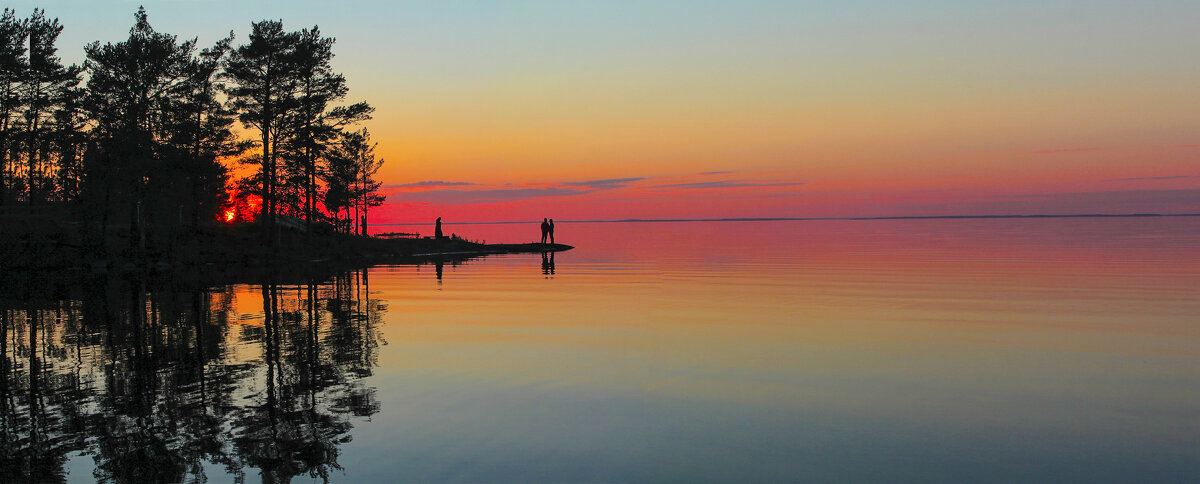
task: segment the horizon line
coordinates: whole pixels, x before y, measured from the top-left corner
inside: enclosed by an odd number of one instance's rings
[[[1122,213],[1112,214],[1097,213],[1093,214],[1012,214],[990,215],[936,215],[914,216],[868,216],[846,217],[744,217],[722,218],[674,218],[652,219],[633,218],[625,219],[567,220],[560,220],[559,223],[618,223],[633,222],[637,223],[652,222],[744,222],[767,221],[860,221],[883,220],[920,220],[943,219],[1010,219],[1033,218],[1101,218],[1160,217],[1200,217],[1200,213]],[[443,222],[444,225],[474,225],[539,223],[538,220],[528,221],[455,222]],[[372,223],[368,225],[427,225],[433,222],[390,222],[388,223]]]

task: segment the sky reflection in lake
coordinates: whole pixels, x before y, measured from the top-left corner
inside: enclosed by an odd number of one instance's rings
[[[394,382],[381,386],[382,401],[408,402],[403,408],[384,410],[382,428],[404,428],[394,456],[412,456],[398,473],[416,479],[611,480],[876,479],[890,480],[1141,479],[1187,480],[1197,469],[1200,350],[1195,315],[1200,313],[1200,218],[1164,219],[936,220],[881,221],[559,224],[559,239],[580,248],[557,255],[554,276],[542,275],[538,256],[504,256],[448,269],[438,285],[427,267],[377,268],[371,273],[380,298],[391,302],[384,331],[391,344],[380,358]],[[528,226],[461,226],[491,240],[522,241]]]
[[[376,267],[307,283],[284,277],[199,291],[156,280],[87,285],[26,281],[22,287],[51,287],[33,360],[29,359],[30,327],[20,300],[8,300],[6,430],[15,449],[63,449],[70,480],[140,474],[138,456],[169,454],[182,476],[201,472],[217,483],[236,474],[328,478],[334,481],[670,481],[884,480],[889,481],[1138,480],[1187,481],[1199,472],[1200,400],[1200,218],[1117,219],[836,221],[558,224],[558,239],[578,248],[546,258],[539,254],[498,256],[453,263]],[[488,241],[523,242],[536,237],[536,225],[459,225],[446,230]],[[210,429],[207,441],[174,426],[191,428]],[[38,416],[40,440],[30,437],[30,414]],[[28,378],[34,359],[43,378]],[[24,455],[11,452],[6,472]]]

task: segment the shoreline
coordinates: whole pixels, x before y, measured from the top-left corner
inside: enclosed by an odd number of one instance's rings
[[[986,219],[1046,219],[1069,218],[1109,218],[1200,217],[1200,213],[1095,213],[1091,214],[1011,214],[989,215],[930,215],[908,216],[858,216],[836,217],[754,217],[708,218],[658,219],[641,219],[637,218],[606,220],[560,220],[555,223],[633,223],[698,222],[760,222],[783,221],[875,221],[898,220],[963,220]],[[480,222],[459,222],[447,223],[446,226],[461,225],[495,225],[518,224],[536,224],[538,221],[498,221]],[[419,226],[428,225],[428,222],[388,222],[384,223],[373,223],[372,226]]]
[[[74,223],[52,223],[17,231],[7,226],[0,236],[0,269],[8,271],[45,271],[83,269],[92,272],[161,272],[201,268],[234,269],[283,267],[314,264],[322,265],[407,264],[448,260],[462,260],[498,254],[557,252],[574,249],[571,245],[534,243],[516,244],[485,244],[457,238],[385,238],[337,233],[309,233],[283,228],[279,229],[275,246],[268,246],[261,226],[253,224],[227,226],[206,224],[194,230],[168,236],[150,237],[144,250],[132,250],[127,228],[110,227],[102,237],[97,227]]]

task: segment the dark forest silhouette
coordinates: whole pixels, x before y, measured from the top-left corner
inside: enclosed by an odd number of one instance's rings
[[[333,38],[323,37],[317,26],[287,32],[279,20],[254,22],[244,43],[238,45],[233,33],[204,49],[196,42],[154,30],[144,9],[138,10],[126,41],[86,45],[84,65],[64,65],[58,55],[57,39],[64,26],[37,9],[27,19],[6,8],[0,18],[0,207],[11,212],[19,207],[63,208],[103,236],[110,226],[128,224],[130,246],[144,251],[147,237],[170,241],[236,205],[233,195],[262,198],[255,216],[272,228],[280,215],[298,218],[311,230],[314,224],[329,224],[346,233],[365,232],[367,210],[382,203],[374,175],[382,165],[368,131],[354,126],[370,118],[373,108],[364,102],[342,104],[348,93],[345,78],[331,69]],[[230,162],[255,166],[252,176],[231,181]],[[239,139],[238,123],[252,139]],[[276,230],[263,231],[274,244]]]

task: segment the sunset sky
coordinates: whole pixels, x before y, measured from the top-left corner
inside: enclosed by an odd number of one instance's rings
[[[1200,213],[1200,2],[1048,1],[960,2],[927,1],[765,2],[530,2],[254,1],[143,1],[155,29],[209,44],[234,29],[240,44],[255,19],[282,19],[289,30],[318,25],[325,35],[337,37],[335,67],[347,76],[351,101],[366,100],[378,109],[369,126],[387,163],[380,175],[389,196],[374,222],[418,222],[441,216],[450,221],[586,220],[601,219],[1072,213]],[[5,2],[23,16],[39,5],[66,26],[59,43],[62,59],[80,63],[85,42],[124,40],[139,2]]]

